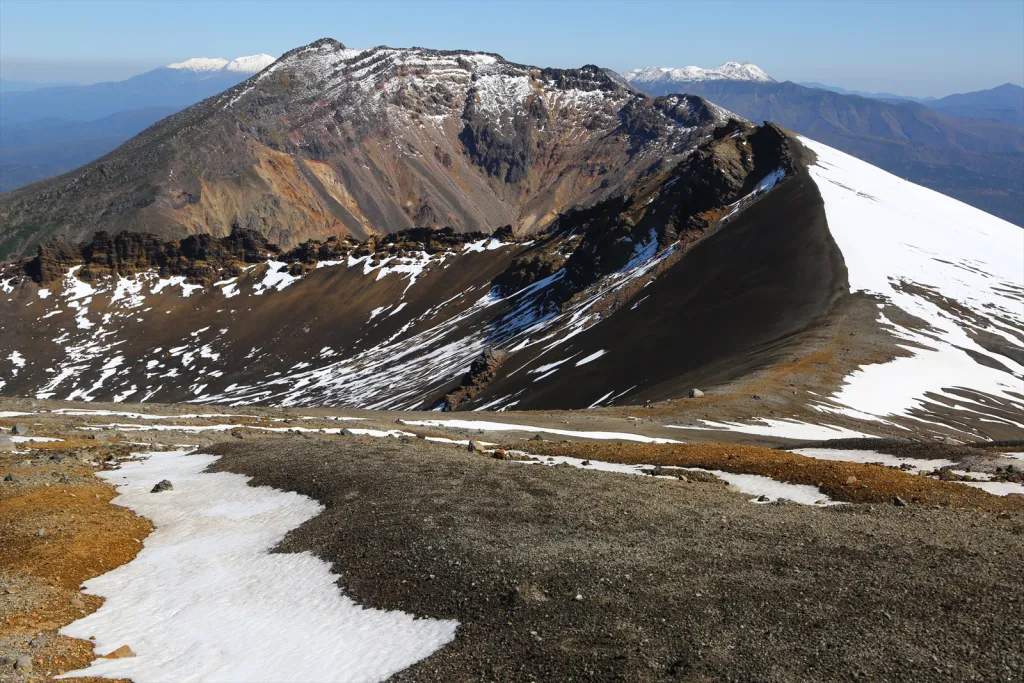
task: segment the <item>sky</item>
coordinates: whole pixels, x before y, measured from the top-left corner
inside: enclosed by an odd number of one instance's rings
[[[322,37],[332,37],[351,47],[411,46],[496,52],[513,61],[541,66],[572,67],[593,63],[620,71],[643,66],[714,66],[729,60],[755,62],[778,80],[814,81],[845,88],[923,97],[990,88],[1006,82],[1024,84],[1024,2],[1018,0],[959,2],[845,2],[841,1],[747,2],[620,2],[611,0],[472,2],[387,1],[353,2],[318,0],[267,1],[115,0],[0,0],[0,78],[20,81],[85,83],[121,79],[165,64],[197,56],[230,58],[257,53],[279,54]]]

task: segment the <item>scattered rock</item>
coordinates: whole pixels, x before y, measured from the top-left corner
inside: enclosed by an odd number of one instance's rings
[[[341,430],[340,434],[343,436],[351,437],[352,436],[356,436],[356,434],[349,429],[346,428]]]
[[[575,598],[573,599],[578,602],[583,601],[583,599],[584,599],[582,594],[576,594]]]
[[[16,423],[13,428],[12,431],[13,434],[21,436],[26,436],[30,434],[30,430],[28,426],[23,423]]]
[[[589,460],[584,460],[581,462],[581,466],[589,466],[591,465],[591,461]]]
[[[690,389],[689,396],[691,398],[699,398],[705,396],[704,392],[696,388]]]
[[[105,656],[104,657],[108,659],[115,659],[135,657],[136,656],[133,650],[127,645],[123,645]]]
[[[42,528],[40,528],[35,532],[35,536],[40,537],[44,537],[46,534],[46,530]]]
[[[46,644],[47,640],[44,634],[40,634],[29,641],[29,647],[35,648]]]
[[[857,482],[857,477],[852,475],[849,475],[846,480],[846,484],[851,485]]]
[[[652,476],[664,476],[665,472],[664,468],[660,466],[656,466],[647,472]]]
[[[726,484],[726,490],[733,493],[740,493],[740,489],[741,488],[736,485],[732,484]]]
[[[903,499],[897,496],[893,498],[893,505],[899,507],[906,507],[907,503]]]
[[[482,453],[486,451],[483,444],[476,440],[470,440],[467,449],[472,452]]]
[[[825,499],[820,499],[814,503],[816,504],[814,505],[827,505],[829,501]]]
[[[679,474],[681,475],[677,475],[677,479],[681,482],[685,482],[683,483],[689,482],[689,480],[685,475]]]
[[[505,460],[511,459],[506,451],[502,449],[498,449],[493,452],[492,456],[494,459]]]
[[[536,434],[532,437],[531,437],[530,441],[541,441],[544,439],[543,438],[540,434]]]
[[[770,502],[771,499],[766,495],[760,495],[757,499],[758,502]]]
[[[84,600],[76,596],[71,599],[70,602],[71,606],[77,608],[83,608],[86,606]]]
[[[4,478],[4,482],[14,482],[15,480],[15,476],[14,478],[13,474],[8,473]]]
[[[33,669],[31,657],[28,655],[21,655],[16,660],[14,666],[15,670],[21,671],[27,673],[32,672]]]
[[[171,482],[165,479],[157,483],[151,490],[152,493],[157,493],[170,490],[173,490],[173,486]]]
[[[237,430],[232,430],[230,433],[232,437],[237,439],[244,440],[245,436],[244,435],[241,431]]]

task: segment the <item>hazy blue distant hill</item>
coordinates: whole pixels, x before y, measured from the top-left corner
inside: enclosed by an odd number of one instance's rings
[[[51,118],[0,126],[0,192],[6,192],[30,183],[67,172],[103,155],[156,122],[179,110],[173,107],[152,107],[121,112],[93,121],[73,121]]]
[[[230,61],[219,59],[194,59],[158,68],[122,81],[70,86],[51,87],[0,93],[0,121],[6,123],[30,121],[50,117],[82,121],[95,120],[118,112],[153,107],[172,107],[180,109],[220,92],[246,79],[272,62],[273,58],[265,54]]]
[[[1017,125],[1024,125],[1024,87],[1007,83],[995,88],[974,92],[952,95],[930,102],[929,106],[937,111],[952,116],[993,119]]]
[[[0,78],[0,93],[4,92],[27,91],[50,87],[76,86],[78,84],[70,82],[51,82],[45,83],[41,82],[23,81],[4,79]]]
[[[197,58],[155,69],[122,81],[84,85],[52,85],[29,90],[30,83],[5,81],[0,89],[0,192],[6,192],[30,183],[69,171],[104,155],[159,120],[242,82],[274,61],[270,55],[256,55],[230,60],[215,58]]]
[[[903,100],[923,103],[927,103],[937,99],[933,97],[918,98],[910,96],[884,92],[873,93],[871,92],[845,89],[837,86],[833,86],[818,82],[801,82],[798,84],[806,87],[826,90],[841,94],[862,96],[874,99],[891,100]]]

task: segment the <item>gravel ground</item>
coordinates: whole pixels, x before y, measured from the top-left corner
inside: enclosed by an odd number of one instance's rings
[[[334,564],[343,588],[362,605],[461,621],[455,643],[394,678],[401,681],[553,680],[706,681],[1024,681],[1024,516],[1017,512],[989,513],[933,508],[853,505],[818,510],[792,504],[754,505],[719,484],[624,476],[502,461],[416,440],[336,438],[229,441],[207,449],[224,456],[213,468],[253,475],[253,484],[297,491],[321,501],[327,509],[284,539],[281,552],[310,551]]]

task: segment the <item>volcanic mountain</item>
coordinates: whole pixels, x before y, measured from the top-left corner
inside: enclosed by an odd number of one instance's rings
[[[453,410],[565,409],[624,406],[694,395],[700,421],[826,422],[835,433],[942,434],[963,438],[1020,438],[1024,406],[1024,230],[769,123],[755,126],[695,96],[643,96],[600,67],[554,70],[510,64],[496,55],[411,49],[352,50],[326,39],[289,53],[243,85],[159,123],[97,164],[4,198],[5,235],[16,253],[38,244],[35,254],[0,266],[0,392],[38,398]]]
[[[508,224],[519,235],[543,230],[564,210],[621,195],[637,178],[671,164],[728,118],[726,112],[698,98],[647,98],[616,76],[592,65],[573,70],[544,69],[509,63],[497,55],[418,49],[349,49],[327,38],[288,53],[259,74],[236,87],[159,122],[112,153],[76,171],[0,196],[0,255],[19,255],[55,234],[78,242],[97,231],[145,230],[171,239],[204,232],[223,237],[235,226],[256,231],[286,248],[308,239],[381,234],[420,226],[490,232]]]

